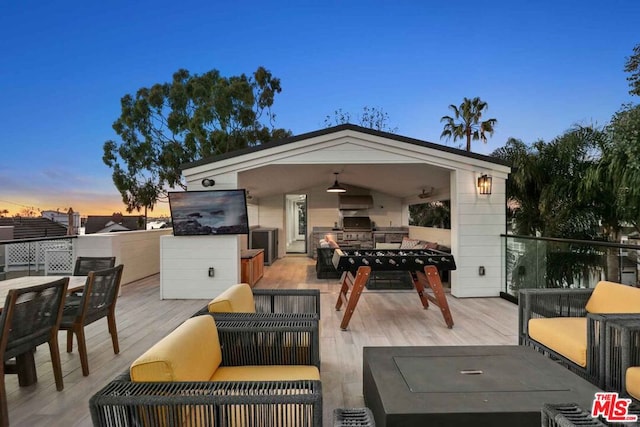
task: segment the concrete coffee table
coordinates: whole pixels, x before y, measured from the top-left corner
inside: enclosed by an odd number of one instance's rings
[[[595,393],[600,390],[595,386],[530,348],[521,346],[434,346],[430,347],[363,347],[363,389],[365,404],[372,410],[377,427],[437,425],[441,427],[452,426],[540,426],[543,403],[557,403],[574,402],[589,409]]]

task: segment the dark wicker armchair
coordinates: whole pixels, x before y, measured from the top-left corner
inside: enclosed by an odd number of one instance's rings
[[[91,416],[95,426],[162,426],[169,425],[216,426],[261,425],[304,426],[322,426],[322,399],[321,382],[317,380],[244,381],[144,382],[132,382],[128,371],[115,379],[90,399]],[[316,357],[309,346],[297,344],[312,341],[311,334],[317,333],[313,321],[301,321],[294,329],[288,321],[218,321],[216,325],[222,353],[221,366],[290,365],[312,365]]]
[[[637,392],[639,385],[627,387],[627,368],[640,366],[640,319],[635,317],[626,319],[617,319],[609,321],[606,326],[605,359],[606,363],[605,368],[605,390],[618,392],[620,395],[640,401],[640,396]]]
[[[106,318],[109,332],[111,336],[114,353],[119,354],[119,347],[115,315],[115,309],[120,286],[123,268],[122,264],[116,267],[95,271],[90,271],[85,285],[80,291],[70,294],[65,302],[63,316],[59,329],[67,331],[67,352],[72,352],[73,346],[73,335],[76,335],[83,375],[89,375],[88,357],[84,333],[84,327],[102,318]]]
[[[77,257],[74,267],[73,276],[87,276],[90,271],[104,270],[105,269],[112,268],[115,266],[116,258],[114,257]]]
[[[6,373],[18,374],[21,386],[23,384],[22,371],[16,368],[21,364],[23,369],[34,370],[33,351],[40,344],[48,343],[50,351],[56,386],[57,391],[63,390],[63,382],[60,357],[57,336],[62,314],[63,301],[66,293],[69,279],[64,278],[41,285],[9,290],[0,318],[0,394],[0,424],[7,427],[9,423],[4,377]],[[16,358],[16,364],[7,364],[8,360]]]
[[[640,296],[640,290],[623,285],[607,282],[600,282],[595,289],[522,289],[519,294],[519,341],[521,345],[528,345],[558,361],[572,371],[599,387],[604,387],[605,377],[605,358],[606,325],[609,320],[624,318],[640,318],[640,304],[635,304],[634,300]],[[567,343],[572,342],[572,338],[586,339],[586,363],[578,363],[575,359],[575,354],[569,355],[564,351],[559,351],[556,346],[543,343],[531,336],[531,321],[538,319],[567,319],[575,318],[577,322],[559,323],[567,326]],[[611,301],[603,303],[608,297],[606,293],[615,293],[622,290],[618,298],[609,298]],[[616,307],[610,310],[605,307],[612,302],[622,305],[622,309]],[[582,324],[580,319],[585,319],[586,328],[582,329]],[[598,308],[589,312],[589,306]],[[558,322],[551,327],[557,329]],[[630,292],[632,298],[626,298]],[[576,336],[576,334],[585,334],[585,336]],[[555,343],[559,343],[556,336]]]

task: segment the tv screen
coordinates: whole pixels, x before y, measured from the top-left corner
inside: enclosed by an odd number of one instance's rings
[[[173,192],[168,193],[173,226],[173,235],[178,236],[248,234],[249,230],[245,189],[235,189],[233,190],[220,190]]]

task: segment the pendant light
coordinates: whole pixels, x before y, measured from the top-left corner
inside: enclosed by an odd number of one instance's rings
[[[346,189],[341,186],[338,182],[338,175],[339,173],[334,172],[334,175],[336,175],[335,181],[333,185],[329,187],[328,187],[326,191],[332,193],[342,193],[346,192]]]

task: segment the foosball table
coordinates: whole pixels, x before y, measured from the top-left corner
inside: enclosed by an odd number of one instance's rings
[[[453,327],[453,321],[442,285],[439,270],[448,271],[456,269],[454,258],[452,254],[432,249],[408,250],[399,249],[387,250],[346,250],[336,249],[333,255],[332,262],[337,271],[342,271],[342,284],[335,309],[339,310],[345,305],[344,315],[340,326],[342,330],[346,330],[363,290],[369,279],[371,271],[406,271],[411,274],[413,283],[423,307],[427,309],[430,301],[440,309],[448,329]],[[432,290],[433,295],[424,292],[428,286]]]

